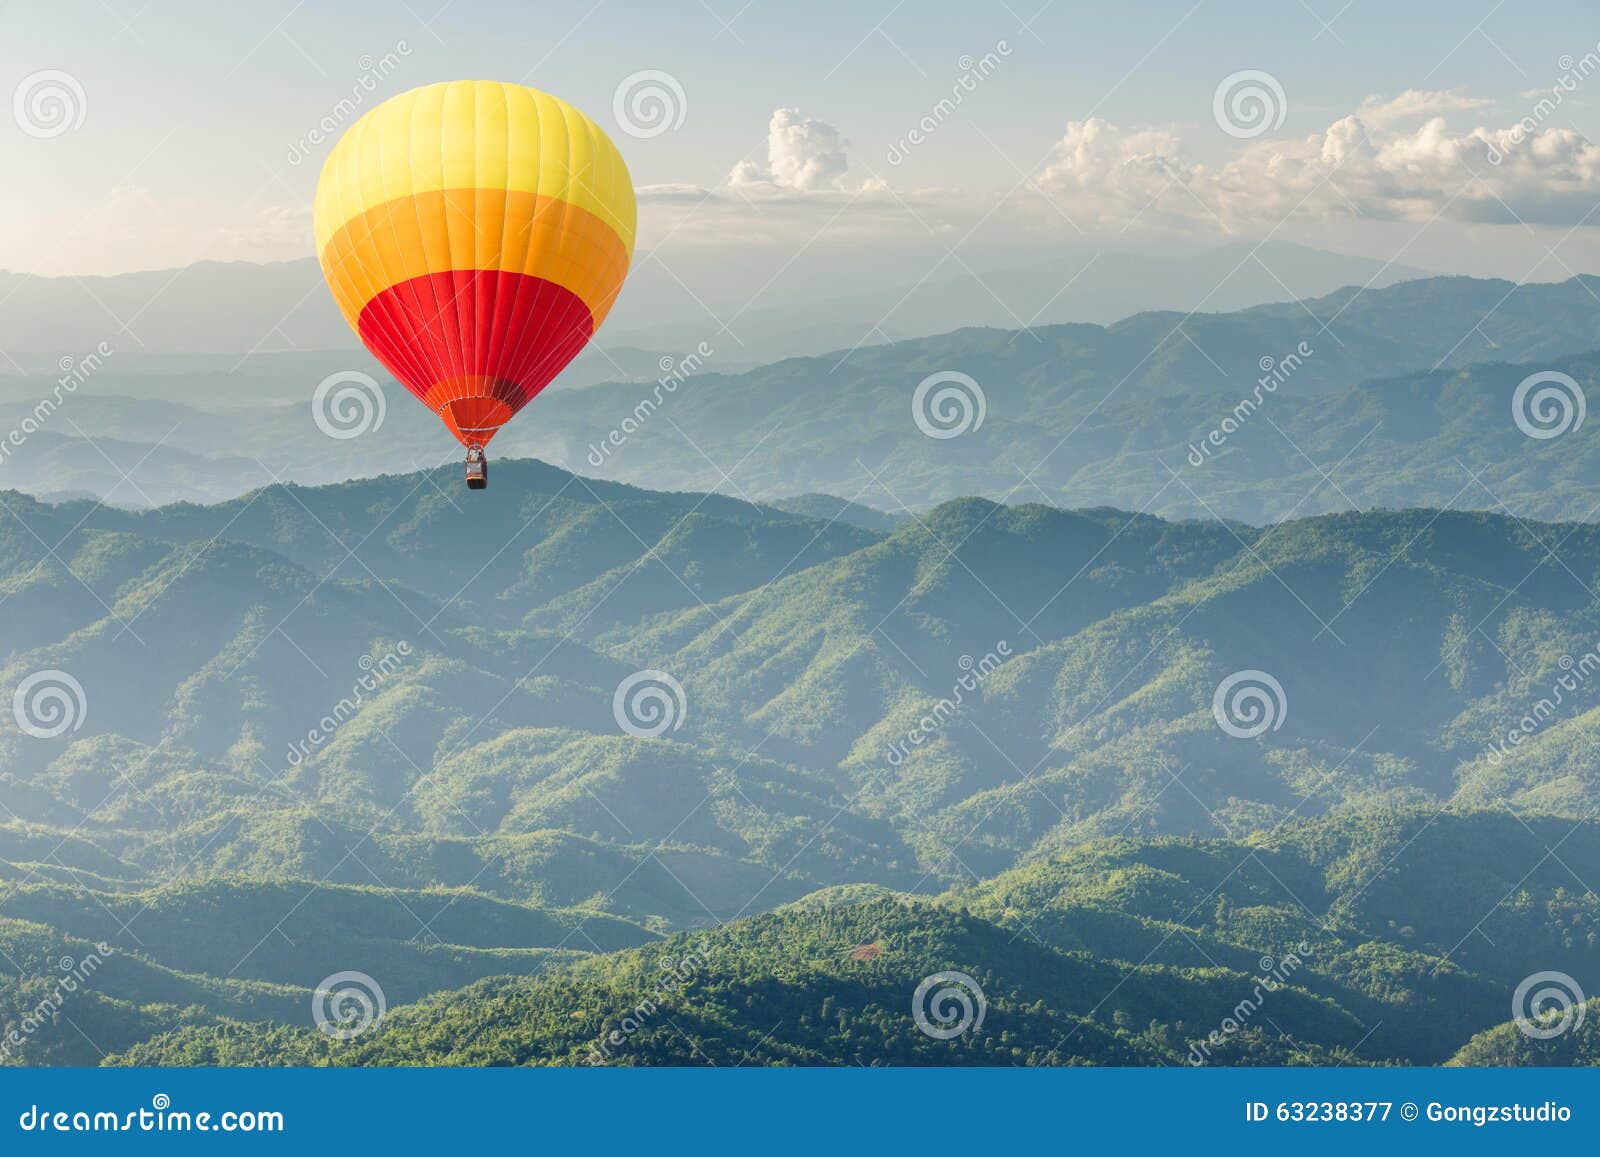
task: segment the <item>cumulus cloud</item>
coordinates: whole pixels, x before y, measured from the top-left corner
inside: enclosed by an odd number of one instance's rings
[[[637,187],[635,191],[636,198],[640,203],[651,202],[700,202],[717,196],[716,191],[690,183],[664,183]]]
[[[1321,132],[1297,139],[1262,139],[1240,146],[1224,164],[1208,166],[1192,160],[1175,134],[1162,130],[1124,130],[1097,118],[1068,124],[1037,184],[1077,218],[1105,225],[1210,219],[1228,229],[1269,227],[1293,215],[1427,221],[1439,216],[1466,221],[1523,221],[1540,224],[1573,224],[1584,219],[1600,198],[1600,149],[1571,130],[1518,123],[1508,128],[1450,129],[1446,114],[1479,110],[1488,103],[1453,94],[1410,91],[1388,101],[1371,99]]]
[[[842,244],[860,244],[899,238],[924,238],[947,225],[938,218],[950,198],[931,196],[934,191],[892,189],[886,181],[875,177],[859,181],[849,180],[848,143],[837,126],[808,116],[794,108],[778,108],[769,117],[764,159],[737,163],[722,182],[713,188],[691,183],[666,183],[639,187],[635,192],[641,208],[641,245],[647,248],[666,240],[675,248],[693,246],[792,247],[797,236],[820,240],[823,236]]]
[[[271,257],[302,249],[312,232],[312,212],[308,205],[276,205],[265,207],[240,220],[226,222],[217,229],[214,247],[224,252],[256,253],[265,252]]]
[[[728,184],[739,188],[763,187],[809,192],[842,188],[848,165],[845,140],[835,126],[823,121],[803,116],[797,108],[781,108],[774,111],[768,125],[767,159],[764,164],[752,161],[742,161],[729,173]]]
[[[1117,243],[1144,238],[1193,242],[1232,236],[1257,236],[1286,224],[1292,236],[1326,238],[1351,223],[1443,221],[1463,226],[1525,222],[1538,226],[1600,225],[1600,149],[1560,124],[1555,112],[1565,100],[1548,95],[1511,108],[1457,92],[1407,90],[1395,96],[1369,97],[1313,134],[1235,139],[1205,122],[1206,143],[1218,156],[1192,153],[1195,129],[1123,127],[1098,118],[1069,122],[1027,194],[992,181],[963,188],[908,188],[853,176],[839,128],[783,107],[770,116],[763,160],[738,165],[717,185],[667,184],[640,188],[642,245],[793,249],[796,237],[856,246],[965,242],[1016,249],[1068,232],[1072,242],[1098,236]],[[1490,233],[1459,234],[1487,245]]]
[[[1371,126],[1388,127],[1452,113],[1482,110],[1493,106],[1493,100],[1466,96],[1458,93],[1409,89],[1388,100],[1370,95],[1354,113],[1364,123]]]

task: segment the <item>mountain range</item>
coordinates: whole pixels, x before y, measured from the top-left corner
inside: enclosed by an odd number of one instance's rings
[[[692,350],[706,338],[723,348],[723,362],[753,365],[799,354],[943,332],[965,324],[1016,325],[1081,320],[1108,323],[1145,309],[1230,310],[1293,296],[1312,297],[1352,284],[1386,285],[1426,274],[1403,264],[1329,253],[1285,242],[1269,241],[1170,255],[1105,249],[1017,252],[978,273],[953,262],[941,247],[878,254],[847,293],[839,293],[839,253],[778,253],[731,268],[722,250],[699,259],[692,250],[669,258],[643,249],[599,345],[624,362],[630,346],[667,352]],[[270,352],[348,350],[355,344],[326,287],[315,259],[264,264],[207,261],[180,268],[100,276],[55,277],[0,271],[0,346],[25,365],[44,355],[79,355],[103,340],[152,360],[210,355],[230,364]],[[569,385],[587,378],[582,363],[556,383]]]
[[[965,495],[1076,508],[1104,505],[1165,515],[1264,523],[1332,510],[1419,506],[1501,510],[1529,519],[1583,519],[1597,506],[1594,428],[1577,417],[1560,430],[1537,429],[1513,408],[1519,385],[1538,374],[1566,374],[1578,394],[1596,375],[1598,281],[1585,276],[1550,285],[1436,277],[1217,314],[1140,313],[1110,325],[1071,324],[1022,330],[970,329],[744,369],[721,360],[738,349],[709,343],[690,358],[605,354],[619,369],[658,377],[553,391],[539,398],[490,447],[497,458],[532,455],[590,476],[661,488],[720,492],[769,504],[821,493],[896,517]],[[225,500],[278,480],[317,484],[453,462],[460,449],[406,392],[377,373],[345,426],[311,404],[319,379],[372,366],[365,354],[263,354],[234,367],[186,368],[117,352],[42,421],[34,413],[54,381],[41,375],[8,379],[0,399],[0,428],[21,432],[0,461],[0,480],[41,498],[91,494],[127,508]]]
[[[0,677],[15,707],[0,734],[0,1017],[14,1029],[40,1004],[58,958],[106,957],[96,980],[26,1034],[13,1063],[581,1063],[618,1032],[600,1063],[1196,1063],[1439,1062],[1517,1056],[1502,1031],[1518,981],[1537,970],[1593,974],[1600,839],[1596,761],[1600,538],[1591,524],[1445,510],[1349,511],[1255,526],[963,497],[889,521],[825,495],[774,507],[720,494],[645,490],[531,461],[501,461],[489,491],[467,495],[451,468],[312,487],[274,484],[222,503],[141,509],[0,494],[0,600],[10,625]],[[325,979],[354,970],[381,984],[391,1010],[379,1031],[336,1043],[309,1020]],[[921,1032],[908,1007],[920,980],[955,970],[986,993],[987,1021],[951,1040]],[[1246,1024],[1218,1028],[1287,953],[1301,962]],[[622,1031],[665,963],[681,974],[665,1017]]]

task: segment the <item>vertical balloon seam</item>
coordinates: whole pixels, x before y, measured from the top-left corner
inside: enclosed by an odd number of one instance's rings
[[[448,151],[448,138],[453,107],[453,94],[459,94],[462,82],[447,82],[441,95],[438,129],[438,144],[441,172],[445,193],[439,204],[438,219],[443,232],[444,271],[449,276],[445,289],[446,299],[429,327],[437,327],[446,344],[447,351],[445,380],[451,401],[464,400],[463,379],[467,366],[465,350],[466,334],[460,300],[472,279],[461,277],[461,267],[457,261],[455,230],[451,227],[456,195],[448,168],[451,160]],[[437,299],[440,287],[438,278],[430,277],[428,281]],[[475,119],[466,126],[469,134],[475,129]]]
[[[510,289],[510,304],[505,321],[505,331],[497,348],[502,350],[514,346],[519,335],[515,332],[521,312],[520,305],[526,276],[519,276]],[[506,143],[507,185],[506,203],[510,207],[511,175],[516,144],[509,113],[512,98],[508,90],[504,90],[508,109]],[[541,210],[540,194],[543,182],[536,177],[533,183],[535,189],[529,221],[523,227],[531,231],[531,222]],[[509,209],[502,227],[500,246],[502,257],[508,252],[506,233],[511,227]],[[507,354],[502,351],[496,362],[496,371],[511,379],[510,368],[506,363]],[[526,274],[532,248],[530,234],[519,272]],[[532,122],[541,148],[543,143],[543,129],[538,119],[536,105]],[[503,395],[511,395],[515,382],[509,382],[497,387]],[[512,417],[519,407],[507,401]]]
[[[428,371],[428,358],[425,351],[404,340],[404,322],[389,301],[383,300],[374,314],[374,321],[386,338],[386,353],[400,362],[401,368],[395,370],[397,378],[412,392],[416,392],[409,379],[426,375]],[[370,133],[378,153],[377,168],[381,195],[386,203],[390,200],[388,150],[400,143],[394,139],[400,119],[395,115],[385,116],[375,109]],[[356,155],[352,158],[360,201],[364,206],[369,200],[365,190],[367,138],[365,134],[356,141]],[[408,161],[411,155],[410,126],[414,121],[425,90],[413,92],[402,107],[406,114],[404,122],[408,138],[405,143],[405,155]],[[397,222],[392,214],[388,221],[396,255],[405,252]],[[383,281],[388,284],[395,275],[391,270],[389,255],[382,252],[380,259]],[[426,245],[419,218],[416,241],[420,248]]]
[[[445,327],[440,322],[445,309],[434,277],[421,278],[422,286],[415,280],[408,282],[407,287],[416,299],[419,312],[427,311],[421,300],[424,286],[433,304],[433,310],[421,331],[433,345],[431,357],[425,355],[424,359],[431,378],[436,379],[442,362],[447,367],[453,359]],[[419,241],[426,251],[424,267],[431,270],[440,264],[434,260],[436,253],[427,232],[420,200],[415,197],[416,170],[413,162],[410,199],[417,223]],[[447,82],[423,91],[437,98],[440,120],[438,143],[441,183],[447,186],[448,182],[444,179],[443,132],[444,96],[448,89]],[[421,147],[426,147],[421,140],[415,107],[407,128],[407,159],[417,157]],[[424,395],[422,400],[438,413],[440,409]],[[448,253],[448,234],[443,243]],[[447,211],[440,209],[441,218]]]
[[[473,312],[469,329],[472,341],[470,369],[478,372],[490,366],[489,380],[476,386],[481,390],[495,390],[494,373],[498,368],[498,348],[491,339],[493,311],[496,307],[503,277],[490,277],[486,271],[491,265],[495,268],[503,268],[503,210],[497,231],[488,230],[483,219],[486,206],[482,163],[486,149],[477,146],[472,153],[472,192],[471,267],[473,271]],[[487,119],[487,102],[491,95],[500,96],[499,86],[480,83],[473,87],[473,139],[482,142]]]
[[[464,266],[467,271],[455,303],[455,312],[462,338],[462,361],[458,379],[464,400],[470,398],[467,373],[486,364],[479,358],[479,310],[482,304],[483,283],[486,279],[478,273],[478,236],[481,226],[478,218],[477,183],[479,148],[475,147],[470,151],[471,173],[470,211],[463,210],[458,206],[456,212],[468,214],[464,241],[469,248]],[[480,86],[472,84],[469,91],[470,134],[476,142],[480,121],[478,104]],[[456,260],[455,235],[452,231],[451,260],[454,276],[459,277],[464,264]],[[462,298],[469,298],[466,309],[462,307]]]
[[[530,116],[537,138],[536,146],[541,167],[548,134],[543,115],[543,104],[533,92],[523,89],[522,94],[528,102]],[[527,269],[533,256],[535,231],[538,227],[540,217],[548,211],[548,203],[536,198],[531,214],[521,226],[525,234],[522,241],[525,246],[523,268]],[[515,325],[515,318],[522,316],[521,304],[524,291],[527,287],[526,280],[518,279],[513,296],[513,312],[507,324]],[[537,316],[538,293],[539,285],[534,286],[534,302],[529,307],[530,314]],[[516,354],[514,350],[509,356],[510,363],[506,367],[508,375],[514,375],[516,368],[514,360]],[[534,183],[543,192],[542,178]],[[517,144],[512,139],[509,147],[513,152]]]
[[[568,107],[563,102],[537,101],[540,107],[541,130],[547,113],[553,125],[559,121],[561,132],[559,152],[565,154],[562,166],[561,192],[558,221],[553,232],[553,238],[559,254],[561,244],[566,235],[567,215],[572,196],[573,140],[566,114]],[[536,381],[543,373],[545,360],[553,357],[560,346],[553,341],[542,352],[536,343],[529,343],[517,353],[518,376],[527,382]],[[543,316],[548,293],[548,282],[541,280],[534,286],[535,316]],[[542,388],[523,384],[521,388],[524,404]],[[546,108],[547,104],[554,104],[554,110]]]
[[[553,123],[547,120],[546,102],[531,92],[529,96],[534,121],[538,126],[538,166],[541,174],[540,185],[542,189],[545,156],[552,147]],[[528,369],[525,363],[528,351],[535,348],[534,343],[525,343],[508,352],[507,374],[517,382],[518,408],[531,398],[527,381]],[[533,280],[533,285],[519,284],[519,303],[522,289],[527,289],[532,296],[527,312],[528,317],[542,317],[544,313],[548,282],[542,278]],[[528,223],[530,253],[534,234],[541,226],[542,220],[553,208],[548,202],[536,205]],[[569,193],[564,180],[554,196],[562,201]],[[554,243],[559,245],[560,228],[549,231]]]
[[[355,141],[349,166],[355,178],[358,201],[363,204],[367,203],[365,161],[368,155],[367,140],[369,136],[375,141],[379,156],[378,174],[381,194],[387,201],[389,194],[385,156],[385,120],[393,121],[392,113],[386,118],[376,109]],[[386,331],[385,363],[402,383],[410,388],[407,378],[425,367],[421,351],[409,348],[399,341],[399,319],[391,317],[387,306],[382,306],[374,315],[374,324]],[[391,277],[388,254],[381,251],[377,254],[380,265],[380,276],[386,283]],[[398,229],[392,217],[387,221],[397,254],[402,248]],[[411,94],[404,107],[413,110],[419,98],[417,94]],[[362,311],[358,314],[358,330],[365,313],[365,302]],[[358,256],[357,261],[364,269],[365,259]],[[399,362],[398,366],[391,364],[389,359]]]
[[[446,191],[438,206],[438,222],[443,231],[444,251],[443,277],[429,277],[437,293],[444,281],[445,299],[441,314],[434,320],[447,344],[449,355],[444,378],[448,391],[447,403],[464,399],[464,376],[468,367],[466,320],[462,300],[474,282],[469,272],[464,271],[458,259],[456,218],[460,212],[457,190],[449,172],[444,172]],[[446,86],[439,119],[439,149],[442,172],[451,164],[448,145],[452,118],[456,113],[460,84],[452,82]],[[475,129],[475,117],[469,116],[465,128],[470,135]]]
[[[381,196],[387,201],[392,196],[388,180],[389,167],[388,150],[400,144],[393,136],[399,130],[400,118],[393,114],[386,116],[381,112],[374,114],[371,136],[378,154],[378,171]],[[382,301],[374,314],[374,322],[388,334],[390,346],[397,346],[405,361],[412,363],[411,374],[426,373],[427,363],[425,352],[403,342],[403,323],[388,301]],[[366,204],[369,199],[365,190],[365,174],[369,152],[365,135],[357,141],[357,156],[353,158],[361,204]],[[403,253],[404,247],[398,222],[391,214],[387,223],[394,242],[394,256]],[[422,99],[421,92],[413,94],[401,107],[407,114],[403,123],[408,127]],[[390,267],[391,254],[386,252],[379,255],[383,283],[389,283],[397,275]],[[419,222],[415,240],[419,248],[425,244]],[[407,140],[406,146],[408,158],[410,144]],[[407,377],[402,378],[410,389]]]
[[[506,241],[513,223],[510,217],[510,160],[515,143],[512,133],[512,93],[502,84],[498,90],[502,108],[506,117],[506,192],[501,210],[501,228],[499,232],[499,268],[504,269],[508,265],[509,248]],[[522,291],[522,277],[507,290],[507,286],[497,286],[494,314],[490,319],[490,346],[497,350],[512,340],[510,328],[514,322],[517,299]],[[511,312],[503,315],[498,301],[509,295]],[[526,250],[518,264],[525,271],[528,266],[528,254]],[[534,213],[538,213],[539,191],[537,186],[534,190]]]
[[[526,253],[513,280],[508,286],[503,275],[496,279],[496,309],[490,321],[491,333],[492,364],[486,363],[490,379],[482,386],[491,398],[504,404],[507,412],[501,424],[516,413],[514,382],[510,381],[506,362],[507,351],[515,345],[518,338],[519,305],[522,285],[526,271]],[[497,244],[497,268],[511,273],[509,233],[512,228],[512,171],[515,160],[515,135],[513,131],[512,90],[506,86],[499,87],[506,114],[506,130],[504,148],[506,171],[504,206]],[[532,204],[537,212],[541,182],[536,172]],[[502,311],[498,302],[502,296],[508,298],[507,307]],[[534,131],[538,132],[536,121]]]
[[[570,245],[572,236],[568,230],[568,217],[573,206],[575,183],[582,182],[579,174],[578,139],[573,131],[573,117],[588,120],[572,106],[561,101],[555,106],[562,124],[567,156],[564,186],[566,195],[562,198],[561,215],[556,231],[557,245],[564,248]],[[540,392],[567,362],[561,362],[553,373],[550,368],[571,344],[572,333],[568,331],[559,344],[554,344],[540,354],[532,376],[535,381],[543,377],[544,382],[536,387],[530,398]],[[592,337],[594,330],[592,310],[589,317],[589,333],[586,338]],[[585,310],[590,308],[585,301]]]
[[[505,135],[504,152],[506,160],[506,175],[498,247],[501,268],[507,264],[509,232],[512,228],[510,162],[513,146],[512,93],[503,85],[497,88],[501,100],[505,123]],[[497,286],[496,307],[490,319],[490,346],[497,350],[511,341],[510,329],[512,316],[505,316],[502,328],[502,314],[499,304],[500,298],[507,295],[505,286]],[[518,263],[525,270],[529,261],[525,251]],[[518,280],[509,293],[514,302],[521,279]],[[534,203],[537,207],[537,190]]]
[[[477,315],[475,311],[479,302],[480,286],[484,278],[476,273],[476,235],[478,230],[476,195],[474,190],[470,212],[462,208],[458,192],[445,202],[454,209],[446,218],[449,239],[452,282],[462,282],[454,286],[451,307],[459,337],[459,364],[453,367],[460,401],[470,400],[468,374],[481,365],[476,360],[477,332]],[[468,91],[460,98],[467,112],[467,132],[470,139],[477,142],[478,114],[477,105],[479,86],[471,82],[462,82],[461,87]],[[457,237],[452,216],[466,216],[466,240],[471,246],[464,262],[457,260]],[[470,151],[474,189],[476,185],[478,150],[476,144]],[[448,149],[447,121],[441,117],[441,153]],[[470,296],[470,312],[462,301]]]
[[[376,139],[381,160],[383,149],[382,122],[377,109],[354,126],[352,139],[341,140],[340,147],[351,145],[344,153],[341,169],[353,177],[359,204],[367,202],[366,175],[363,160],[368,154],[367,143],[369,137]],[[408,369],[413,373],[422,368],[420,352],[408,349],[398,340],[398,320],[384,344],[385,353],[377,359],[403,384],[407,384]],[[353,264],[362,274],[370,274],[364,256],[357,250],[353,255]],[[365,302],[351,322],[359,337],[366,341],[361,329],[365,306]],[[378,170],[381,194],[387,199],[388,193],[385,167],[380,163]],[[379,277],[388,280],[387,255],[380,250],[377,255],[381,266]],[[394,238],[396,251],[400,250],[400,241],[392,219],[388,223]],[[379,328],[389,329],[387,316],[375,316]],[[342,205],[346,182],[341,175],[338,193]],[[412,93],[409,103],[414,106],[416,98]]]

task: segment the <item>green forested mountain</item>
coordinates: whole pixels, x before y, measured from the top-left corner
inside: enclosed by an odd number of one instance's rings
[[[398,1010],[377,1030],[345,1045],[306,1028],[241,1023],[236,1017],[177,1028],[116,1058],[132,1064],[1156,1064],[1439,1063],[1508,1014],[1508,995],[1532,960],[1584,973],[1596,962],[1595,901],[1564,888],[1559,869],[1514,884],[1537,918],[1508,911],[1489,922],[1484,939],[1510,937],[1503,950],[1459,954],[1457,911],[1493,904],[1498,888],[1567,823],[1523,828],[1504,814],[1445,815],[1417,810],[1382,814],[1357,850],[1348,823],[1310,820],[1251,844],[1185,839],[1094,841],[1064,856],[931,901],[845,893],[583,962],[533,979],[493,979]],[[947,1041],[920,1032],[908,1008],[922,978],[955,969],[972,978],[987,1004],[982,1025]],[[1414,908],[1405,911],[1364,895],[1350,872],[1383,873]],[[1600,829],[1587,825],[1566,841],[1584,872],[1600,857]],[[1403,925],[1377,914],[1387,908],[1399,918],[1426,911],[1431,919]],[[1243,1023],[1212,1044],[1208,1034],[1232,1018]],[[1460,867],[1473,866],[1468,887],[1458,888]],[[1407,854],[1385,870],[1379,855]],[[1262,993],[1261,977],[1276,977],[1277,987]]]
[[[1553,1011],[1541,1022],[1536,1022],[1540,1035],[1530,1035],[1514,1023],[1506,1023],[1476,1035],[1447,1063],[1457,1066],[1600,1066],[1600,1023],[1594,1018],[1600,1010],[1600,1000],[1589,1000],[1584,1006],[1584,1017],[1565,1031],[1553,1032],[1560,1022],[1560,1014]]]
[[[883,525],[837,504],[786,511],[710,495],[651,493],[530,462],[496,464],[496,488],[470,498],[429,474],[263,491],[214,507],[175,506],[139,513],[0,495],[0,601],[9,627],[0,683],[15,699],[0,735],[0,994],[7,1028],[24,1024],[55,982],[48,961],[109,945],[105,978],[37,1022],[8,1061],[582,1062],[664,960],[702,957],[668,1024],[655,1020],[609,1062],[1182,1063],[1253,989],[1263,958],[1305,957],[1257,1016],[1208,1045],[1206,1063],[1443,1062],[1506,1019],[1517,982],[1539,970],[1594,975],[1600,842],[1596,832],[1600,539],[1592,525],[1430,509],[1305,517],[1272,526],[962,499]],[[907,1012],[917,983],[940,970],[975,976],[990,1000],[983,1033],[947,1044],[920,1031]],[[314,989],[344,970],[373,976],[391,1006],[382,1031],[341,1046],[309,1024]],[[1219,690],[1238,676],[1268,689],[1260,728]]]
[[[1222,374],[1184,338],[1200,319],[1170,319],[1169,346],[1177,346],[1166,387],[1137,388],[1156,357],[1128,376],[1149,346],[1082,382],[1056,380],[1080,365],[1083,354],[1047,332],[970,331],[889,347],[878,364],[839,384],[864,350],[831,375],[829,359],[806,359],[724,378],[708,376],[673,399],[672,422],[715,462],[732,469],[740,493],[760,498],[820,489],[896,514],[964,495],[1069,506],[1108,505],[1177,517],[1238,519],[1258,523],[1342,509],[1417,506],[1507,510],[1532,519],[1582,519],[1594,509],[1599,437],[1588,423],[1549,442],[1528,438],[1515,423],[1512,400],[1519,383],[1536,372],[1563,371],[1586,388],[1600,379],[1600,357],[1585,349],[1527,361],[1514,346],[1478,350],[1471,365],[1425,363],[1408,372],[1340,366],[1313,381],[1313,369],[1336,348],[1328,337],[1274,388],[1260,389],[1262,359],[1280,363],[1301,340],[1292,324],[1282,322],[1284,345],[1244,338]],[[597,468],[566,446],[539,449],[565,455],[574,468],[624,480],[696,488],[727,485],[707,459],[685,452],[681,435],[664,422],[646,428]],[[985,410],[982,424],[943,441],[925,437],[912,419],[912,398],[921,379],[947,369],[967,374],[982,387]],[[608,386],[551,400],[572,413],[549,419],[586,429],[632,409],[639,387]],[[1016,363],[1035,337],[1046,344],[1035,365]],[[1303,315],[1299,332],[1316,335],[1317,325]],[[774,426],[783,431],[744,456]],[[821,398],[808,385],[813,378],[826,384]]]
[[[1225,969],[1136,969],[1128,980],[1126,965],[1046,949],[981,920],[928,906],[887,899],[868,904],[754,917],[715,931],[676,937],[650,949],[603,957],[534,981],[493,980],[407,1008],[347,1050],[315,1032],[228,1023],[163,1036],[118,1058],[128,1063],[471,1064],[547,1063],[698,1064],[1131,1064],[1182,1063],[1181,1021],[1221,1022],[1251,978]],[[950,1043],[921,1033],[908,1010],[918,982],[953,961],[960,961],[981,986],[987,1005],[982,1028]],[[1277,1013],[1306,1041],[1358,1041],[1360,1026],[1331,1003],[1298,990],[1283,990]],[[1328,1046],[1269,1043],[1255,1035],[1249,1043],[1257,1059],[1290,1062],[1334,1055]],[[654,990],[663,967],[689,976],[652,1014],[634,1012]],[[606,1054],[598,1051],[631,1012],[643,1026]],[[879,951],[870,959],[858,959],[866,945]]]

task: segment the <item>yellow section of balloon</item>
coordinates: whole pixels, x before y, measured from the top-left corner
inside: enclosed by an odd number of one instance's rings
[[[335,233],[349,221],[386,202],[441,190],[505,189],[568,202],[599,217],[616,232],[631,257],[636,233],[636,202],[626,163],[608,137],[590,118],[563,100],[527,87],[495,81],[453,81],[426,86],[395,96],[364,115],[335,146],[322,171],[314,206],[315,241],[319,256]]]

